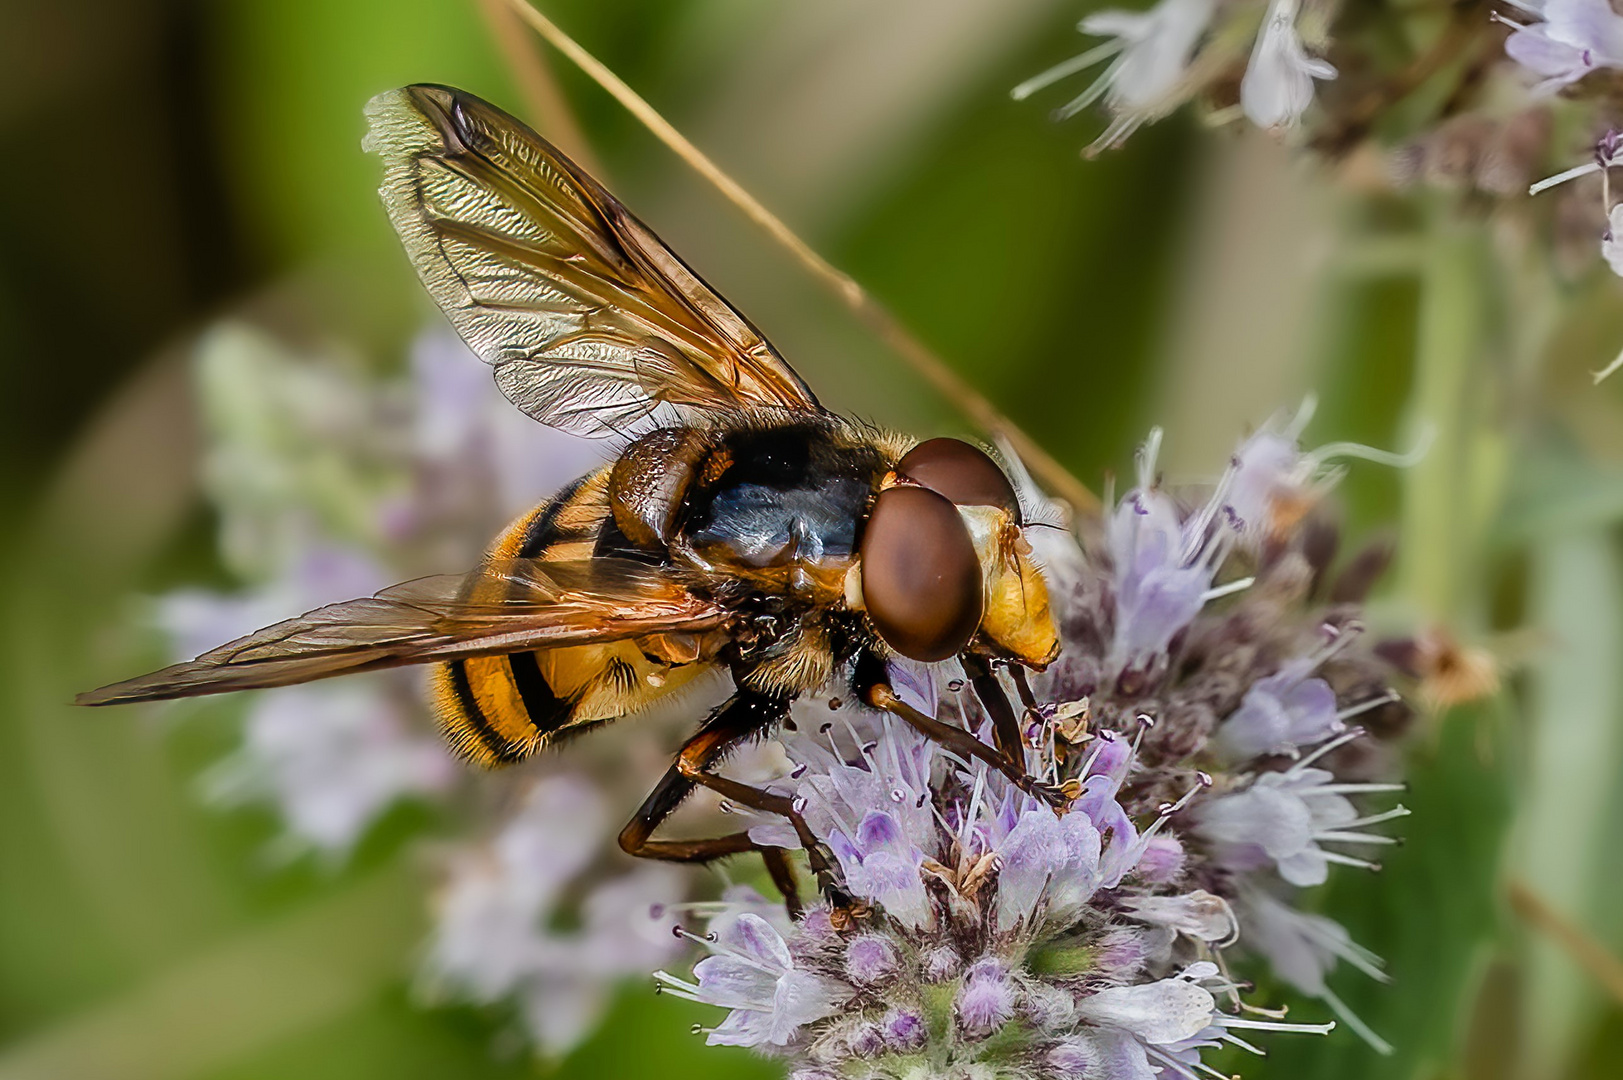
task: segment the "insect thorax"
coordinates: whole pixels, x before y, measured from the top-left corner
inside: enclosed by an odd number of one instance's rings
[[[666,428],[643,437],[628,447],[615,466],[609,489],[615,524],[629,542],[646,550],[663,547],[672,560],[741,581],[766,594],[823,600],[836,595],[855,556],[863,524],[883,475],[895,462],[887,442],[833,418],[816,418],[786,422],[742,417],[724,426]]]

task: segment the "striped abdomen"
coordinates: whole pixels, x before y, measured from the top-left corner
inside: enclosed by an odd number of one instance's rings
[[[460,660],[435,666],[432,677],[435,706],[442,730],[456,753],[487,768],[516,762],[563,738],[640,708],[699,674],[706,665],[697,662],[676,666],[646,656],[643,643],[624,641]],[[609,514],[607,468],[575,483],[510,526],[488,552],[488,559],[534,558],[555,561],[590,559]]]

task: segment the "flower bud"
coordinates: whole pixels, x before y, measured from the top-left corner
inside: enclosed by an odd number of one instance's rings
[[[881,1026],[886,1044],[893,1050],[904,1053],[915,1051],[923,1047],[927,1039],[928,1033],[922,1017],[916,1013],[904,1010],[893,1010],[885,1018]]]
[[[927,950],[923,959],[923,974],[928,983],[942,983],[956,977],[962,969],[964,959],[951,945],[940,945]]]
[[[1000,962],[984,957],[975,963],[967,973],[956,1003],[957,1016],[964,1031],[971,1036],[984,1037],[994,1034],[1013,1017],[1015,1002],[1014,989]]]
[[[1151,838],[1146,845],[1137,869],[1138,876],[1144,883],[1154,885],[1175,883],[1183,873],[1187,855],[1180,841],[1174,836],[1163,833]]]
[[[851,981],[858,985],[870,985],[891,977],[897,971],[897,958],[895,949],[889,940],[877,934],[866,934],[852,939],[847,946],[845,956],[845,970]]]

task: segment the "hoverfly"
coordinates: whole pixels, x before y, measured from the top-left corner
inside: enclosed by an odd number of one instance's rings
[[[448,742],[469,761],[502,766],[649,705],[709,670],[726,669],[735,692],[710,714],[618,839],[630,855],[696,863],[757,849],[791,904],[795,887],[783,850],[756,846],[746,832],[699,840],[655,839],[655,829],[697,785],[793,822],[824,889],[838,896],[829,864],[789,799],[715,774],[728,751],[784,721],[794,700],[844,675],[860,699],[993,766],[1057,806],[1070,795],[1026,776],[1019,724],[993,668],[1008,665],[1029,705],[1023,670],[1047,666],[1060,648],[1045,586],[1023,537],[1019,500],[1005,472],[982,450],[953,438],[915,442],[830,413],[763,337],[608,192],[522,123],[469,93],[421,84],[374,97],[364,147],[384,158],[383,202],[424,285],[512,402],[538,422],[599,438],[645,425],[611,464],[575,482],[513,523],[468,575],[423,579],[288,619],[188,661],[80,696],[81,704],[102,705],[271,687],[398,665],[431,664],[435,709]],[[994,722],[996,748],[904,704],[887,683],[886,659],[897,655],[926,663],[959,657]]]

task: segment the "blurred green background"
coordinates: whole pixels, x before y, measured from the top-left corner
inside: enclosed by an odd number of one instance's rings
[[[1323,1040],[1274,1040],[1269,1060],[1239,1062],[1249,1077],[1616,1077],[1620,1001],[1507,902],[1507,882],[1520,880],[1592,938],[1578,951],[1599,965],[1623,940],[1623,611],[1623,379],[1592,389],[1586,374],[1623,334],[1623,288],[1604,274],[1561,285],[1562,332],[1530,341],[1509,314],[1533,303],[1494,258],[1494,222],[1438,196],[1359,195],[1265,137],[1216,135],[1175,117],[1092,163],[1077,154],[1092,133],[1008,100],[1009,86],[1076,51],[1070,0],[548,1],[544,8],[1091,486],[1122,470],[1150,424],[1166,426],[1169,477],[1212,476],[1243,431],[1314,390],[1322,402],[1308,439],[1405,448],[1425,421],[1440,432],[1426,463],[1406,472],[1360,465],[1340,489],[1350,536],[1395,528],[1402,555],[1374,617],[1387,630],[1441,623],[1470,643],[1506,645],[1507,691],[1498,699],[1422,719],[1411,746],[1409,842],[1377,877],[1337,876],[1319,902],[1390,963],[1392,987],[1339,975],[1341,993],[1399,1052],[1379,1060],[1344,1031]],[[197,441],[186,363],[197,330],[224,314],[247,315],[294,339],[342,337],[387,365],[432,315],[375,200],[376,163],[358,149],[365,99],[413,80],[454,83],[527,115],[510,57],[542,48],[475,0],[9,0],[0,37],[0,371],[0,548],[0,1078],[202,1078],[775,1075],[771,1064],[688,1036],[698,1012],[632,985],[596,1036],[563,1062],[536,1063],[477,1010],[420,1010],[408,986],[432,878],[409,838],[455,829],[417,809],[394,812],[342,871],[263,866],[270,815],[200,809],[193,780],[234,741],[229,703],[177,725],[156,713],[74,711],[71,693],[132,671],[130,598],[188,582],[223,583],[196,478]],[[578,73],[545,58],[610,187],[768,333],[830,405],[923,433],[963,431],[963,422],[753,227]]]

